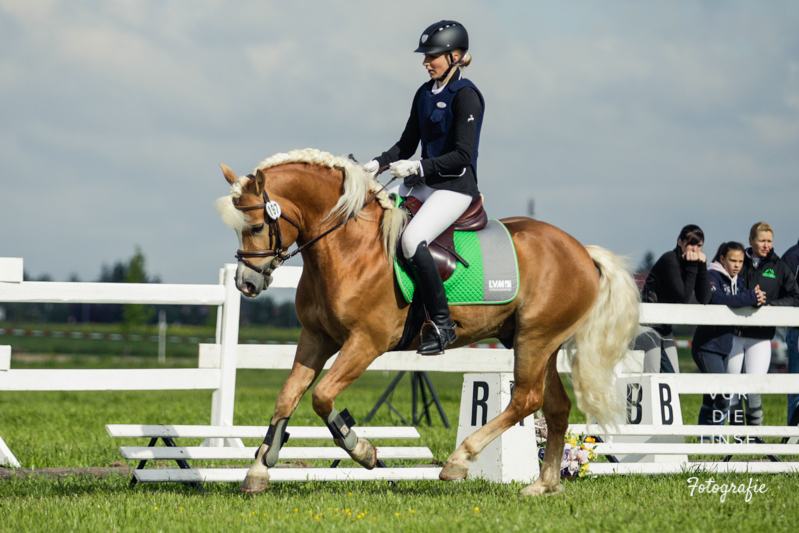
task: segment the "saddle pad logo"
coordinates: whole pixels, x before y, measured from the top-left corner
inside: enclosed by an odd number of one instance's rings
[[[488,280],[489,286],[489,291],[497,291],[512,290],[512,284],[511,280]]]
[[[761,275],[764,277],[772,278],[776,278],[775,274],[773,270],[774,269],[768,269]]]

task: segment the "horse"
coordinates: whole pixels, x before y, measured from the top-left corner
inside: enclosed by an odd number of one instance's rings
[[[276,464],[290,417],[305,393],[317,380],[327,359],[339,352],[330,369],[312,390],[312,407],[353,460],[370,470],[380,461],[375,447],[366,439],[358,438],[346,412],[339,413],[334,406],[336,397],[355,381],[375,359],[399,344],[409,308],[397,284],[392,266],[398,240],[406,220],[406,212],[396,207],[377,179],[352,160],[311,149],[278,154],[262,161],[250,175],[239,177],[228,166],[220,165],[231,192],[215,202],[224,222],[238,233],[236,286],[245,296],[255,297],[271,283],[272,273],[289,255],[286,250],[296,242],[303,259],[303,272],[296,291],[296,312],[302,327],[292,368],[277,398],[269,429],[239,490],[254,494],[268,488],[269,469]],[[557,371],[557,352],[563,346],[572,364],[572,379],[578,407],[602,426],[615,426],[625,406],[615,385],[614,367],[624,357],[637,331],[640,298],[634,280],[623,259],[597,246],[582,246],[576,239],[551,224],[525,217],[513,217],[500,220],[510,232],[518,258],[519,288],[516,298],[507,304],[451,306],[451,315],[456,325],[456,348],[493,337],[511,340],[514,352],[514,386],[510,403],[504,411],[470,436],[449,456],[440,474],[440,480],[459,480],[468,476],[469,465],[491,441],[526,417],[541,409],[548,423],[548,436],[540,477],[521,491],[520,497],[563,492],[560,473],[571,402]],[[531,453],[538,451],[531,441]]]

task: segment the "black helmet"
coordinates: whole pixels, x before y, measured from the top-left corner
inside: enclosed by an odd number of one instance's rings
[[[468,49],[469,45],[468,34],[463,25],[455,21],[445,20],[433,24],[426,28],[419,40],[419,45],[415,52],[430,54],[437,54],[445,52],[451,52],[458,49],[465,53]]]

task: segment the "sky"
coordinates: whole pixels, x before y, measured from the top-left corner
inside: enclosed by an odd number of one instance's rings
[[[535,217],[560,227],[585,244],[601,245],[637,265],[648,250],[657,256],[674,247],[681,227],[692,222],[703,227],[709,257],[723,240],[746,242],[750,225],[763,219],[775,228],[775,250],[781,254],[799,238],[799,2],[631,1],[307,1],[118,1],[0,0],[0,257],[22,257],[30,275],[95,282],[104,266],[129,259],[141,246],[149,273],[168,283],[216,283],[221,266],[232,261],[238,242],[211,204],[230,190],[218,165],[224,162],[241,176],[275,153],[310,147],[367,161],[393,145],[403,130],[416,88],[428,79],[419,54],[412,53],[424,28],[441,19],[455,19],[469,29],[472,63],[463,73],[482,90],[486,103],[477,176],[491,218],[525,215],[532,199]]]

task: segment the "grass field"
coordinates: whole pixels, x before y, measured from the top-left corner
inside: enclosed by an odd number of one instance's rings
[[[274,483],[266,493],[254,496],[239,495],[236,484],[207,484],[203,493],[185,486],[166,484],[129,487],[127,477],[117,476],[100,479],[74,476],[66,479],[29,478],[0,481],[0,531],[260,531],[274,527],[284,531],[306,531],[317,526],[350,531],[460,531],[464,530],[557,531],[651,531],[787,530],[794,527],[799,517],[796,494],[797,478],[793,475],[699,475],[701,481],[747,484],[755,479],[767,489],[746,502],[743,494],[728,494],[723,503],[718,494],[691,494],[688,474],[669,476],[626,476],[587,478],[566,482],[565,494],[519,502],[520,484],[500,485],[474,480],[457,483],[429,482],[401,482],[394,486],[381,482]],[[111,439],[104,430],[105,423],[154,423],[207,424],[210,419],[210,391],[157,391],[153,392],[44,392],[0,393],[0,434],[25,468],[108,466],[121,460],[117,448],[121,445],[144,445],[143,441]],[[235,423],[242,425],[267,425],[286,372],[242,371],[238,372]],[[151,357],[112,358],[91,356],[52,356],[13,361],[12,368],[93,368],[153,366]],[[363,419],[393,377],[370,372],[337,399],[337,408],[348,408],[357,419]],[[432,427],[420,426],[421,444],[430,447],[436,459],[443,462],[455,447],[456,429],[446,430],[436,416]],[[456,426],[460,396],[460,374],[430,374],[449,418]],[[785,396],[764,396],[766,424],[784,424]],[[291,419],[293,425],[321,425],[310,406],[310,398],[305,398]],[[410,416],[410,385],[406,380],[395,393],[394,404],[406,417]],[[689,424],[695,420],[701,398],[683,395],[683,417]],[[390,425],[398,422],[384,407],[371,425]],[[196,359],[168,359],[169,366],[196,366]],[[572,422],[582,422],[580,412],[572,409]],[[293,441],[294,446],[313,442]]]

